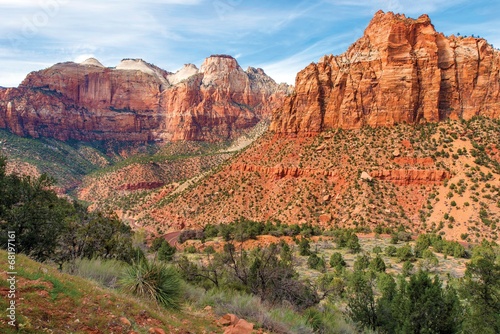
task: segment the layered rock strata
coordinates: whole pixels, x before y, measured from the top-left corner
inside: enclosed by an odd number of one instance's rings
[[[310,134],[333,128],[355,129],[364,126],[389,126],[399,123],[437,122],[449,118],[460,118],[469,119],[476,115],[498,118],[500,114],[500,53],[483,38],[446,36],[436,31],[427,14],[412,20],[402,15],[378,11],[361,37],[341,56],[325,56],[317,63],[312,63],[296,76],[295,94],[287,98],[282,108],[276,110],[271,130],[281,134],[291,133]]]
[[[203,140],[212,141],[225,140],[235,136],[239,130],[251,127],[262,119],[270,117],[273,109],[279,107],[290,88],[286,85],[278,85],[260,69],[249,68],[245,72],[233,57],[216,55],[207,58],[199,69],[190,63],[176,73],[170,73],[144,61],[135,59],[125,59],[114,68],[107,68],[94,58],[79,64],[70,62],[57,64],[47,69],[29,74],[18,88],[0,89],[0,128],[5,128],[20,136],[42,137],[52,137],[57,139],[138,141],[167,140]]]

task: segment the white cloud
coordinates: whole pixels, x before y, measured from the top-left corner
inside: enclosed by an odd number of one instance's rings
[[[75,64],[76,63],[80,63],[83,62],[88,59],[91,58],[95,58],[95,55],[91,54],[83,54],[78,56],[74,59]]]
[[[366,1],[350,0],[292,1],[286,6],[263,0],[147,0],[143,1],[127,0],[0,0],[2,19],[0,26],[0,85],[10,85],[15,71],[22,80],[28,71],[38,69],[13,61],[17,59],[24,59],[30,63],[67,61],[79,59],[93,55],[107,66],[115,66],[123,57],[142,58],[172,71],[188,61],[199,65],[203,59],[213,53],[227,53],[235,56],[246,65],[265,68],[266,72],[278,81],[293,83],[296,72],[328,53],[340,54],[361,35],[371,16],[379,9],[403,12],[412,17],[429,12],[438,30],[450,33],[469,30],[465,18],[445,15],[448,10],[459,10],[466,0],[431,0],[418,2],[407,0],[380,0]],[[495,45],[500,44],[496,36],[500,36],[498,21],[493,18],[483,24],[471,25],[468,34],[472,33],[486,37]],[[485,15],[489,15],[495,5],[486,5],[484,0],[480,0],[477,6],[484,6]],[[218,15],[214,3],[226,3],[223,15]],[[36,30],[30,32],[32,25]]]

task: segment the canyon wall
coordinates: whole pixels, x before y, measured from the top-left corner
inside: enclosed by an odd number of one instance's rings
[[[244,72],[235,59],[229,56],[217,55],[206,59],[200,69],[190,63],[176,73],[170,73],[144,61],[135,59],[126,59],[114,68],[106,68],[94,58],[79,64],[71,62],[57,64],[47,69],[29,74],[18,88],[0,89],[0,128],[5,128],[20,136],[42,137],[52,137],[57,139],[138,141],[167,140],[198,140],[217,141],[232,138],[242,129],[246,129],[271,116],[272,110],[281,105],[290,88],[286,85],[278,85],[260,69],[250,68]]]
[[[402,15],[378,11],[361,37],[341,56],[325,56],[317,63],[312,63],[299,73],[296,78],[295,93],[286,99],[283,106],[275,111],[271,130],[280,133],[315,133],[332,128],[356,129],[365,126],[389,126],[399,123],[437,122],[451,117],[469,119],[477,114],[498,119],[500,115],[500,54],[485,39],[469,37],[447,37],[436,31],[427,14],[415,19],[410,19]]]

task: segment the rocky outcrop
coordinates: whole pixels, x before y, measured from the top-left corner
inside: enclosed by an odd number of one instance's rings
[[[421,158],[407,157],[398,157],[393,159],[394,163],[398,164],[399,165],[416,165],[431,166],[435,164],[434,160],[430,157]]]
[[[135,59],[125,59],[114,68],[107,68],[94,58],[79,64],[70,62],[57,64],[47,69],[29,74],[18,88],[0,89],[0,128],[6,128],[18,135],[36,137],[53,137],[58,139],[140,141],[165,140],[206,140],[211,141],[224,140],[235,136],[239,130],[253,126],[262,119],[270,117],[272,110],[280,105],[289,89],[287,85],[278,85],[260,69],[249,68],[246,72],[241,68],[235,59],[229,56],[211,56],[205,60],[200,69],[190,63],[176,73],[170,73],[144,61]]]
[[[451,174],[447,171],[439,170],[417,170],[398,169],[394,170],[380,170],[372,171],[370,174],[371,177],[384,181],[389,181],[395,184],[403,186],[411,185],[432,184],[438,184],[445,180],[450,178]]]
[[[361,37],[341,56],[324,56],[317,64],[313,63],[297,74],[295,93],[287,98],[282,108],[277,109],[270,129],[278,133],[315,133],[332,128],[356,129],[365,126],[388,126],[398,123],[436,122],[448,118],[460,118],[469,119],[477,114],[497,119],[500,115],[500,53],[482,38],[446,36],[436,31],[427,15],[423,15],[416,20],[400,15],[378,11]]]
[[[165,185],[163,182],[137,182],[139,183],[130,184],[128,183],[120,185],[117,190],[135,191],[138,190],[148,190],[155,189],[161,187]]]
[[[235,163],[229,166],[230,171],[248,172],[247,173],[255,172],[263,174],[265,176],[273,177],[279,179],[286,177],[294,177],[294,178],[307,176],[314,177],[325,177],[338,178],[338,173],[334,171],[309,168],[287,167],[282,165],[278,165],[274,167],[268,167],[256,165],[252,165]]]
[[[254,325],[250,323],[243,319],[238,318],[235,314],[226,314],[217,322],[222,326],[227,326],[223,334],[252,334]]]

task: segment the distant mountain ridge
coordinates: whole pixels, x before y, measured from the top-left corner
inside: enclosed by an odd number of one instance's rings
[[[0,128],[5,128],[20,136],[50,137],[62,140],[72,139],[85,141],[98,140],[143,141],[164,140],[168,141],[185,140],[219,141],[236,137],[239,131],[253,126],[263,119],[271,116],[272,110],[280,106],[289,89],[288,85],[278,85],[260,69],[250,68],[245,72],[233,57],[216,55],[206,59],[199,70],[194,64],[188,64],[174,74],[139,59],[124,59],[114,68],[106,68],[96,59],[91,58],[79,64],[69,62],[57,64],[47,69],[30,73],[18,88],[0,89]]]

